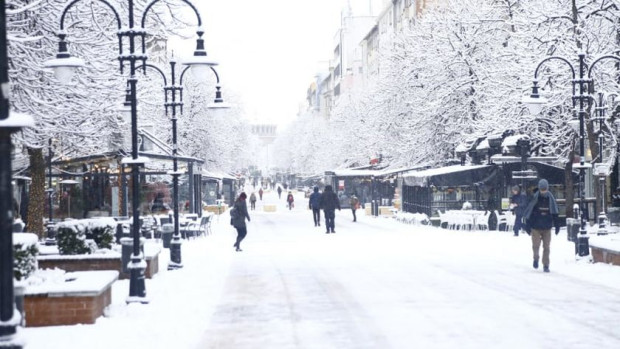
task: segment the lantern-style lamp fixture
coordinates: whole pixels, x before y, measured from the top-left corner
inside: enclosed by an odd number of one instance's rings
[[[183,60],[183,64],[190,66],[192,71],[193,75],[204,80],[209,73],[210,67],[218,65],[218,63],[211,59],[207,57],[207,53],[204,47],[204,39],[202,39],[202,35],[204,34],[204,30],[200,27],[197,31],[198,37],[196,41],[196,49],[193,56]]]
[[[532,115],[539,115],[544,105],[547,104],[547,100],[539,95],[538,89],[539,89],[537,80],[533,80],[532,93],[530,96],[522,98],[522,103],[526,106]]]
[[[44,67],[53,69],[55,77],[61,84],[66,85],[70,84],[77,68],[84,67],[85,65],[83,60],[79,58],[70,56],[67,47],[67,42],[65,41],[66,33],[60,31],[58,34],[59,40],[59,49],[55,59],[48,60],[44,63]]]

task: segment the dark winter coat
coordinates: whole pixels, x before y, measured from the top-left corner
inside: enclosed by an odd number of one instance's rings
[[[245,220],[251,221],[248,213],[247,204],[245,200],[237,199],[234,204],[234,206],[233,206],[237,213],[235,218],[232,218],[232,225],[236,228],[245,228],[246,226]]]
[[[541,195],[539,191],[534,194],[534,195],[524,211],[523,215],[525,223],[525,230],[528,231],[531,229],[540,229],[545,230],[554,227],[558,228],[560,225],[558,217],[558,208],[557,203],[553,195],[549,192],[545,195]]]
[[[294,202],[294,198],[292,194],[288,194],[287,198],[287,202],[291,203]]]
[[[520,193],[514,195],[510,198],[510,202],[517,205],[514,209],[514,214],[518,216],[522,217],[523,214],[527,205],[527,197],[524,195]]]
[[[339,200],[337,196],[333,191],[332,187],[328,184],[321,195],[319,204],[320,208],[326,211],[333,211],[337,208],[339,210],[341,209]]]
[[[309,200],[309,207],[312,209],[320,209],[320,203],[321,193],[319,193],[319,191],[318,187],[314,187],[314,192],[310,195]]]

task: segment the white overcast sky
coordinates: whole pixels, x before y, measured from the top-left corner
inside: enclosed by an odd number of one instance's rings
[[[299,106],[304,100],[306,91],[320,67],[320,62],[328,60],[333,55],[334,36],[340,24],[341,9],[347,4],[347,0],[240,0],[232,1],[210,0],[193,1],[199,9],[203,22],[207,53],[219,62],[218,72],[222,81],[228,89],[233,89],[241,96],[249,121],[268,122],[283,125],[293,120],[296,116]],[[368,15],[371,1],[373,13],[379,13],[383,0],[350,0],[354,15]]]

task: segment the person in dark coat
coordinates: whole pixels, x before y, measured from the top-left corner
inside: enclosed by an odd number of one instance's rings
[[[255,210],[256,204],[256,197],[255,193],[252,193],[250,196],[251,210]]]
[[[259,197],[262,202],[263,195],[263,191],[262,186],[259,190]]]
[[[282,189],[279,185],[277,189],[277,190],[279,198],[280,199],[281,197]]]
[[[313,189],[313,193],[310,195],[309,200],[309,208],[312,210],[315,227],[320,225],[320,203],[321,193],[319,193],[319,188],[315,186]]]
[[[245,220],[250,221],[250,217],[248,213],[247,205],[246,201],[247,195],[243,191],[237,199],[234,204],[233,208],[235,209],[236,213],[235,217],[232,217],[231,222],[237,231],[237,238],[235,243],[233,247],[235,247],[237,251],[241,251],[240,244],[247,234],[247,229],[246,225]]]
[[[359,207],[359,200],[355,194],[353,194],[350,199],[350,204],[353,216],[353,222],[356,222],[356,211]]]
[[[327,185],[321,195],[319,205],[323,209],[325,218],[326,230],[326,234],[335,233],[335,211],[336,207],[339,211],[341,209],[339,200],[336,194],[333,190],[331,185]]]
[[[555,226],[555,234],[559,234],[560,226],[558,215],[559,212],[556,200],[549,190],[549,185],[547,179],[540,179],[538,186],[538,191],[534,194],[523,213],[524,223],[524,230],[532,237],[533,261],[533,266],[536,270],[539,265],[539,249],[542,240],[543,248],[543,254],[542,259],[544,272],[549,272],[549,264],[551,233],[551,228]]]
[[[521,193],[521,190],[519,186],[516,185],[512,187],[512,195],[510,199],[510,207],[515,215],[515,223],[513,228],[514,236],[518,236],[523,224],[522,223],[523,213],[526,207],[527,203],[527,197]]]
[[[292,192],[289,191],[287,197],[287,201],[289,210],[293,210],[292,209],[294,206],[294,197],[292,193]]]

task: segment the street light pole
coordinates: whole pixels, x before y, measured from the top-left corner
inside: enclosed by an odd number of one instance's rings
[[[48,173],[49,177],[48,180],[48,200],[49,212],[48,223],[51,224],[53,219],[53,198],[52,175],[52,159],[53,155],[52,146],[52,138],[50,138],[48,142]]]
[[[168,269],[178,269],[183,267],[182,262],[180,229],[179,212],[179,176],[186,173],[178,169],[178,146],[177,107],[181,116],[183,112],[183,76],[190,67],[185,67],[180,75],[178,86],[176,82],[176,61],[173,57],[169,62],[170,66],[170,85],[165,74],[160,68],[150,64],[144,64],[144,68],[148,67],[158,72],[162,78],[164,83],[164,105],[167,116],[170,107],[172,126],[172,148],[173,170],[167,173],[173,177],[173,224],[174,228],[173,239],[170,246],[170,261]],[[208,109],[216,109],[227,108],[230,106],[223,101],[220,89],[220,83],[219,76],[216,70],[211,65],[210,69],[216,75],[216,97],[213,102],[208,105]],[[179,94],[177,102],[177,91]]]
[[[607,221],[605,198],[606,194],[606,188],[605,184],[607,173],[607,167],[603,162],[603,154],[604,150],[603,147],[604,137],[603,133],[605,121],[605,115],[604,94],[601,92],[598,93],[598,102],[595,111],[596,118],[599,122],[598,143],[598,159],[596,167],[596,174],[599,179],[600,196],[601,200],[601,206],[598,218],[599,229],[598,230],[597,235],[606,235],[607,233],[606,225]]]
[[[0,347],[11,349],[21,349],[22,345],[16,337],[17,333],[17,328],[21,321],[20,313],[15,310],[14,288],[13,281],[14,276],[13,265],[13,252],[12,227],[14,218],[13,205],[12,170],[11,155],[13,147],[11,137],[12,133],[17,132],[24,127],[35,126],[31,116],[10,113],[9,106],[9,95],[10,89],[8,71],[7,34],[6,27],[6,10],[4,4],[0,7],[0,141]]]
[[[160,0],[152,0],[142,12],[141,26],[137,27],[134,22],[134,0],[128,0],[128,27],[123,29],[120,17],[116,9],[107,0],[100,0],[114,13],[118,29],[120,72],[124,73],[125,63],[129,61],[129,102],[131,110],[131,141],[132,147],[131,158],[123,159],[122,163],[131,167],[132,192],[133,232],[133,244],[131,260],[128,266],[130,273],[130,287],[127,303],[137,302],[146,303],[145,274],[146,264],[140,248],[140,185],[139,180],[140,166],[144,166],[145,161],[139,157],[138,138],[138,124],[136,63],[141,61],[145,71],[147,58],[146,51],[146,38],[147,32],[145,28],[146,16],[151,8]],[[64,21],[69,9],[82,0],[73,0],[65,8],[60,19],[59,44],[59,49],[55,59],[47,61],[45,66],[54,69],[55,75],[58,80],[65,83],[70,82],[76,68],[84,66],[84,62],[80,59],[70,56],[65,39],[66,35]],[[192,58],[186,60],[185,64],[191,65],[196,69],[198,74],[202,73],[203,68],[217,64],[207,58],[207,54],[204,48],[203,32],[201,28],[202,22],[196,7],[188,0],[182,0],[194,10],[198,20],[197,41],[196,49]],[[129,52],[124,54],[123,50],[124,44],[129,45]],[[136,46],[141,43],[141,52],[137,52]]]

